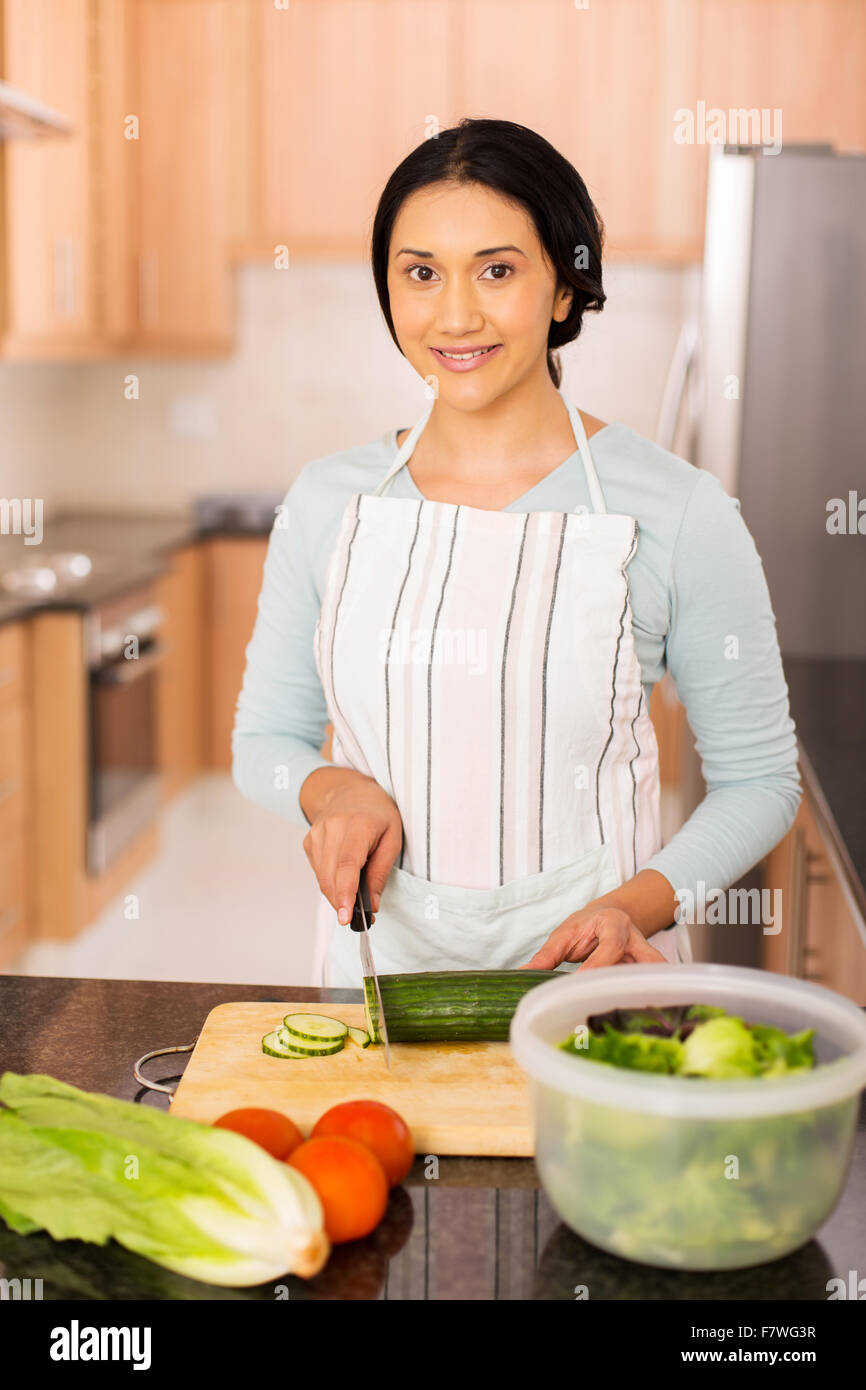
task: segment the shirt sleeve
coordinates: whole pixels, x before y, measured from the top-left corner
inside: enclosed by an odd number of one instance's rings
[[[237,704],[232,739],[234,784],[247,798],[306,828],[310,824],[300,804],[299,793],[305,778],[317,768],[334,766],[320,754],[328,720],[327,706],[315,662],[313,643],[320,603],[305,538],[311,527],[305,475],[303,471],[289,490],[270,535],[253,635],[246,649],[246,665]]]
[[[669,589],[671,612],[665,657],[693,733],[707,790],[703,800],[669,843],[644,866],[661,872],[675,889],[697,894],[699,879],[710,889],[726,889],[775,846],[793,824],[801,794],[795,727],[792,721],[772,607],[760,557],[738,507],[713,475],[700,470],[688,500],[672,553]]]

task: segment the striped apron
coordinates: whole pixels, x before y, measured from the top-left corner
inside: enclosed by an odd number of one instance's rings
[[[410,432],[376,492],[350,498],[329,563],[315,639],[315,659],[333,727],[332,760],[374,778],[391,795],[401,814],[404,844],[382,892],[372,940],[379,973],[442,969],[513,968],[524,964],[568,915],[632,877],[660,847],[658,752],[634,647],[627,570],[638,543],[636,519],[607,512],[581,417],[568,406],[593,511],[514,513],[384,495],[397,471],[408,463],[433,405]],[[357,939],[321,895],[313,978],[334,986],[361,986]],[[667,959],[678,960],[679,925],[651,938]]]

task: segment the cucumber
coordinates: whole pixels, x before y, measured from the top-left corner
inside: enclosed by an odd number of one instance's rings
[[[284,1025],[276,1030],[278,1039],[282,1046],[294,1053],[307,1057],[332,1055],[342,1050],[345,1044],[345,1037],[334,1039],[323,1039],[319,1041],[303,1040],[290,1033]]]
[[[285,1030],[277,1029],[265,1035],[262,1039],[262,1051],[267,1055],[280,1058],[302,1059],[307,1057],[311,1054],[297,1051],[286,1045],[281,1035]]]
[[[521,998],[531,989],[549,980],[563,978],[558,971],[516,970],[498,971],[449,971],[386,975],[378,977],[389,1042],[418,1042],[507,1041],[511,1019]],[[365,1008],[370,1036],[375,1043],[383,1041],[375,1025],[378,1015],[378,1005],[372,980],[365,980]]]
[[[303,1043],[334,1042],[346,1038],[348,1030],[346,1025],[338,1020],[322,1015],[303,1013],[297,1013],[286,1016],[283,1021],[283,1025],[289,1034]]]
[[[348,1026],[348,1039],[353,1043],[361,1048],[366,1048],[370,1046],[371,1040],[370,1034],[366,1031],[362,1029]]]

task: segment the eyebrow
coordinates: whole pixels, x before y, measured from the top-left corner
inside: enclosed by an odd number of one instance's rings
[[[526,255],[519,247],[512,245],[505,245],[479,250],[473,253],[474,258],[479,258],[502,252],[510,251],[522,255]],[[434,252],[405,247],[399,250],[396,255],[406,254],[416,256],[420,258],[434,258]]]

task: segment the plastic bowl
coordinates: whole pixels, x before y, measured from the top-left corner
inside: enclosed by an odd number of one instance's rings
[[[515,1058],[530,1078],[535,1121],[536,1161],[542,1186],[562,1220],[580,1235],[606,1251],[647,1264],[693,1271],[744,1267],[779,1258],[804,1244],[833,1211],[845,1183],[851,1159],[860,1091],[866,1083],[866,1013],[826,988],[761,970],[705,964],[613,966],[575,974],[541,985],[523,997],[512,1021],[510,1039]],[[771,1024],[792,1032],[814,1027],[816,1069],[775,1078],[721,1081],[630,1071],[572,1056],[555,1047],[591,1015],[613,1008],[680,1003],[715,1004],[750,1021]]]

